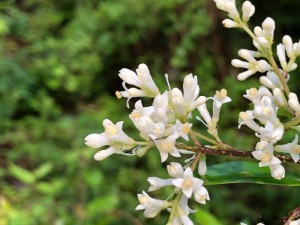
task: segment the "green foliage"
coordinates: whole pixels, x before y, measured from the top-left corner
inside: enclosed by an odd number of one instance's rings
[[[266,184],[270,185],[293,186],[300,186],[300,177],[295,175],[287,174],[283,179],[279,180],[273,179],[275,178],[270,177],[270,173],[269,168],[263,167],[259,168],[256,162],[238,161],[236,162],[229,162],[213,165],[208,167],[208,171],[204,179],[206,185],[214,185],[234,183],[245,183]]]

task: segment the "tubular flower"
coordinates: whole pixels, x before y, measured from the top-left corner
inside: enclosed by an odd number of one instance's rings
[[[113,124],[110,120],[106,119],[103,121],[103,125],[105,129],[104,133],[98,134],[91,134],[85,137],[85,144],[92,148],[99,148],[107,145],[111,146],[108,149],[97,152],[93,157],[97,160],[102,160],[115,153],[118,154],[126,154],[122,152],[127,149],[130,149],[136,146],[136,142],[133,139],[126,135],[122,129],[123,121],[117,122],[119,123]]]
[[[146,64],[140,64],[137,70],[136,69],[136,73],[131,70],[125,68],[121,70],[120,69],[119,76],[123,81],[123,86],[125,90],[120,92],[118,90],[116,93],[117,97],[119,98],[123,97],[128,98],[127,102],[127,106],[129,109],[129,103],[128,105],[129,100],[133,97],[154,97],[159,93],[159,89],[158,88],[154,82],[148,68]],[[129,89],[125,86],[125,82],[126,83],[134,86],[138,88],[129,88]]]

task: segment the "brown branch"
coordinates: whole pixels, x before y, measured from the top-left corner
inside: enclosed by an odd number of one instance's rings
[[[190,151],[192,151],[196,153],[200,151],[202,154],[213,155],[227,156],[231,157],[250,158],[254,158],[252,154],[252,151],[246,151],[235,149],[225,149],[217,148],[217,149],[205,147],[201,146],[202,147],[196,146],[197,147],[191,146],[187,146],[181,143],[176,143],[176,147],[180,149],[184,149]],[[274,155],[283,162],[290,162],[295,163],[291,157],[282,155]],[[300,164],[300,160],[298,160],[297,164]]]
[[[291,222],[296,219],[299,218],[300,214],[300,207],[298,207],[296,208],[290,212],[289,212],[288,216],[285,220],[284,224],[282,225],[289,225],[290,223]]]
[[[204,148],[202,146],[201,144],[197,139],[194,132],[191,130],[189,134],[196,146],[196,151],[195,158],[193,160],[191,167],[192,171],[195,171],[197,165],[201,156],[204,153],[200,150]]]

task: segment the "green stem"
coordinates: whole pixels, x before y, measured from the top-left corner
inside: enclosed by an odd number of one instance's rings
[[[269,61],[274,70],[274,71],[279,79],[283,87],[283,89],[287,97],[289,95],[290,91],[285,78],[284,74],[282,73],[277,65],[277,64],[274,58],[272,53],[270,53],[269,56],[269,58],[267,58]]]
[[[217,141],[213,140],[213,139],[206,136],[197,132],[193,131],[194,135],[200,138],[201,139],[206,141],[209,142],[214,145],[218,145]]]
[[[294,126],[299,125],[300,121],[300,116],[298,116],[294,118],[288,122],[284,124],[284,128],[287,129],[291,127],[292,126]]]

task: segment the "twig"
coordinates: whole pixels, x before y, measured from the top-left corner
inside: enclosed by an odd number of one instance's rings
[[[296,208],[290,212],[289,213],[287,218],[284,223],[284,225],[289,225],[290,223],[291,222],[296,219],[300,216],[300,207],[298,207]]]
[[[245,151],[232,148],[233,149],[226,149],[218,148],[214,149],[214,148],[205,147],[201,146],[202,147],[196,146],[198,147],[192,146],[187,146],[181,143],[176,143],[176,147],[180,149],[184,149],[190,151],[192,151],[196,153],[200,151],[202,154],[213,155],[217,155],[234,157],[247,158],[254,158],[252,154],[252,151],[248,151],[248,150]],[[291,162],[295,163],[291,157],[282,155],[274,155],[283,162]],[[300,160],[298,160],[297,164],[300,164]]]

